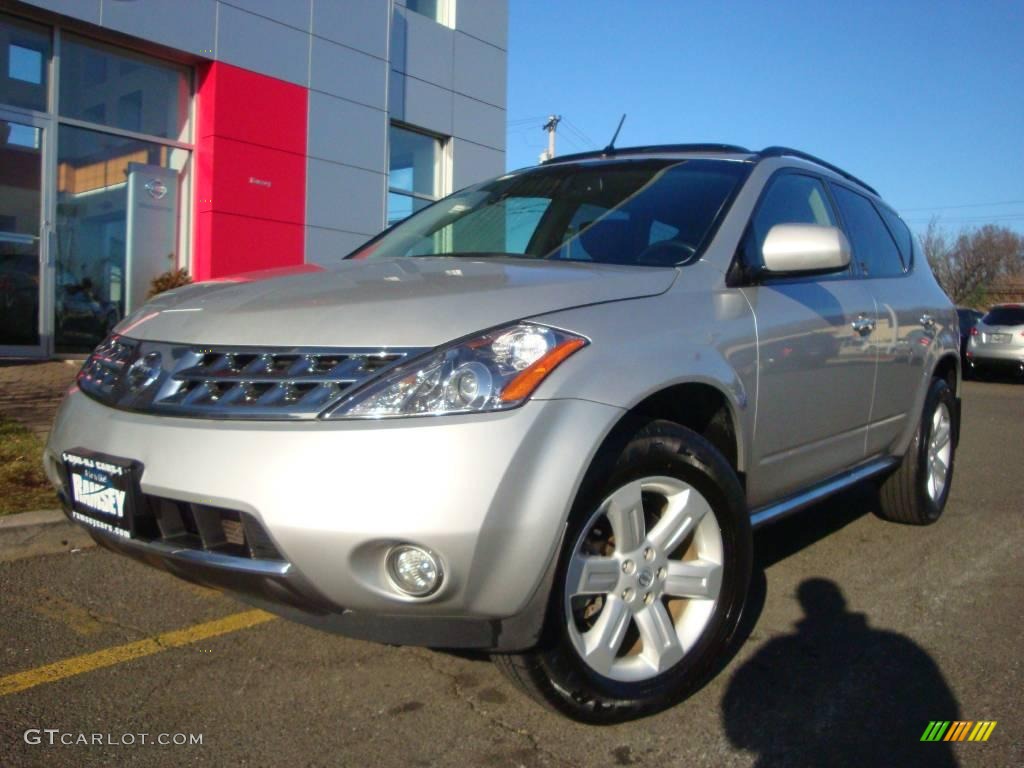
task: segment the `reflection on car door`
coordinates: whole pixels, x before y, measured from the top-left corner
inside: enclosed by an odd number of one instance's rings
[[[878,324],[873,336],[878,349],[878,366],[867,440],[867,455],[872,456],[884,452],[902,434],[923,374],[928,350],[938,328],[939,319],[929,314],[928,307],[933,306],[935,298],[927,281],[905,279],[912,257],[912,236],[904,223],[891,211],[844,185],[832,183],[832,189],[852,250],[852,259],[863,278],[862,283],[875,300],[878,311]]]
[[[876,351],[869,335],[876,319],[873,298],[849,270],[834,275],[794,279],[762,279],[759,284],[742,288],[756,315],[758,342],[758,374],[754,450],[748,476],[748,500],[752,506],[768,503],[862,461],[876,366]],[[743,256],[749,265],[759,266],[762,242],[773,225],[783,223],[808,223],[835,226],[839,223],[821,179],[801,173],[785,172],[774,177],[759,202],[744,241]]]

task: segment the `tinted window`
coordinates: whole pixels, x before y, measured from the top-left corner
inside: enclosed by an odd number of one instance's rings
[[[759,255],[770,229],[777,224],[815,224],[829,226],[835,226],[835,219],[822,183],[813,177],[796,174],[785,174],[774,179],[761,201],[752,223],[756,239],[757,251]]]
[[[500,201],[494,205],[473,212],[459,219],[435,234],[435,239],[441,238],[443,247],[448,247],[448,243],[443,242],[445,238],[450,238],[450,250],[457,252],[503,253],[525,250],[532,235],[550,203],[547,198],[516,197]]]
[[[508,175],[462,190],[421,211],[351,257],[376,258],[440,255],[453,256],[482,254],[648,266],[669,266],[688,262],[700,249],[751,167],[739,162],[697,159],[628,161],[588,164],[557,164]]]
[[[913,237],[909,229],[900,217],[888,209],[883,207],[879,207],[883,217],[888,225],[892,234],[895,239],[901,255],[904,269],[908,268],[912,262],[913,252]]]
[[[62,116],[98,122],[109,126],[165,138],[187,139],[191,78],[189,70],[183,67],[123,51],[115,51],[89,41],[65,35],[62,40],[60,60],[60,84],[59,111]]]
[[[993,326],[1009,326],[1024,325],[1024,306],[1016,307],[995,307],[984,317],[983,321],[986,325]]]
[[[50,34],[48,28],[0,15],[0,103],[43,111],[47,109],[47,67],[50,56]]]
[[[869,199],[844,187],[833,185],[838,206],[845,222],[847,233],[851,242],[853,260],[857,262],[865,275],[872,278],[897,276],[903,274],[903,265],[896,244],[874,206]]]
[[[836,226],[836,218],[822,181],[810,176],[788,173],[773,178],[762,198],[752,220],[745,249],[748,266],[757,267],[762,265],[762,251],[764,242],[772,227],[779,224],[813,224],[825,226]],[[848,270],[834,274],[816,277],[817,280],[848,276]]]

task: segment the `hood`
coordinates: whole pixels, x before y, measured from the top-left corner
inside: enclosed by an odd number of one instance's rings
[[[159,296],[119,324],[117,332],[132,338],[205,345],[364,347],[432,347],[480,330],[545,313],[591,304],[656,295],[668,290],[678,273],[675,268],[646,268],[516,259],[423,257],[367,261],[346,261],[322,270],[269,271],[187,286]]]

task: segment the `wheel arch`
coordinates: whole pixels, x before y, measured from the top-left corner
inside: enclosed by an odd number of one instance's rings
[[[688,380],[668,384],[637,398],[608,433],[597,452],[599,457],[616,443],[627,441],[641,422],[653,419],[665,419],[679,424],[699,434],[710,442],[721,452],[744,484],[747,455],[740,419],[737,412],[738,406],[722,387],[704,380]]]
[[[947,352],[937,360],[932,370],[932,378],[938,377],[946,380],[956,397],[960,397],[961,381],[962,372],[961,369],[961,361],[959,355],[952,352]]]

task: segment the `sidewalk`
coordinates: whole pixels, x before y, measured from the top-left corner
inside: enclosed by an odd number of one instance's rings
[[[14,420],[30,428],[45,442],[58,405],[66,389],[72,384],[81,365],[81,361],[20,361],[16,362],[0,361],[0,416]]]

